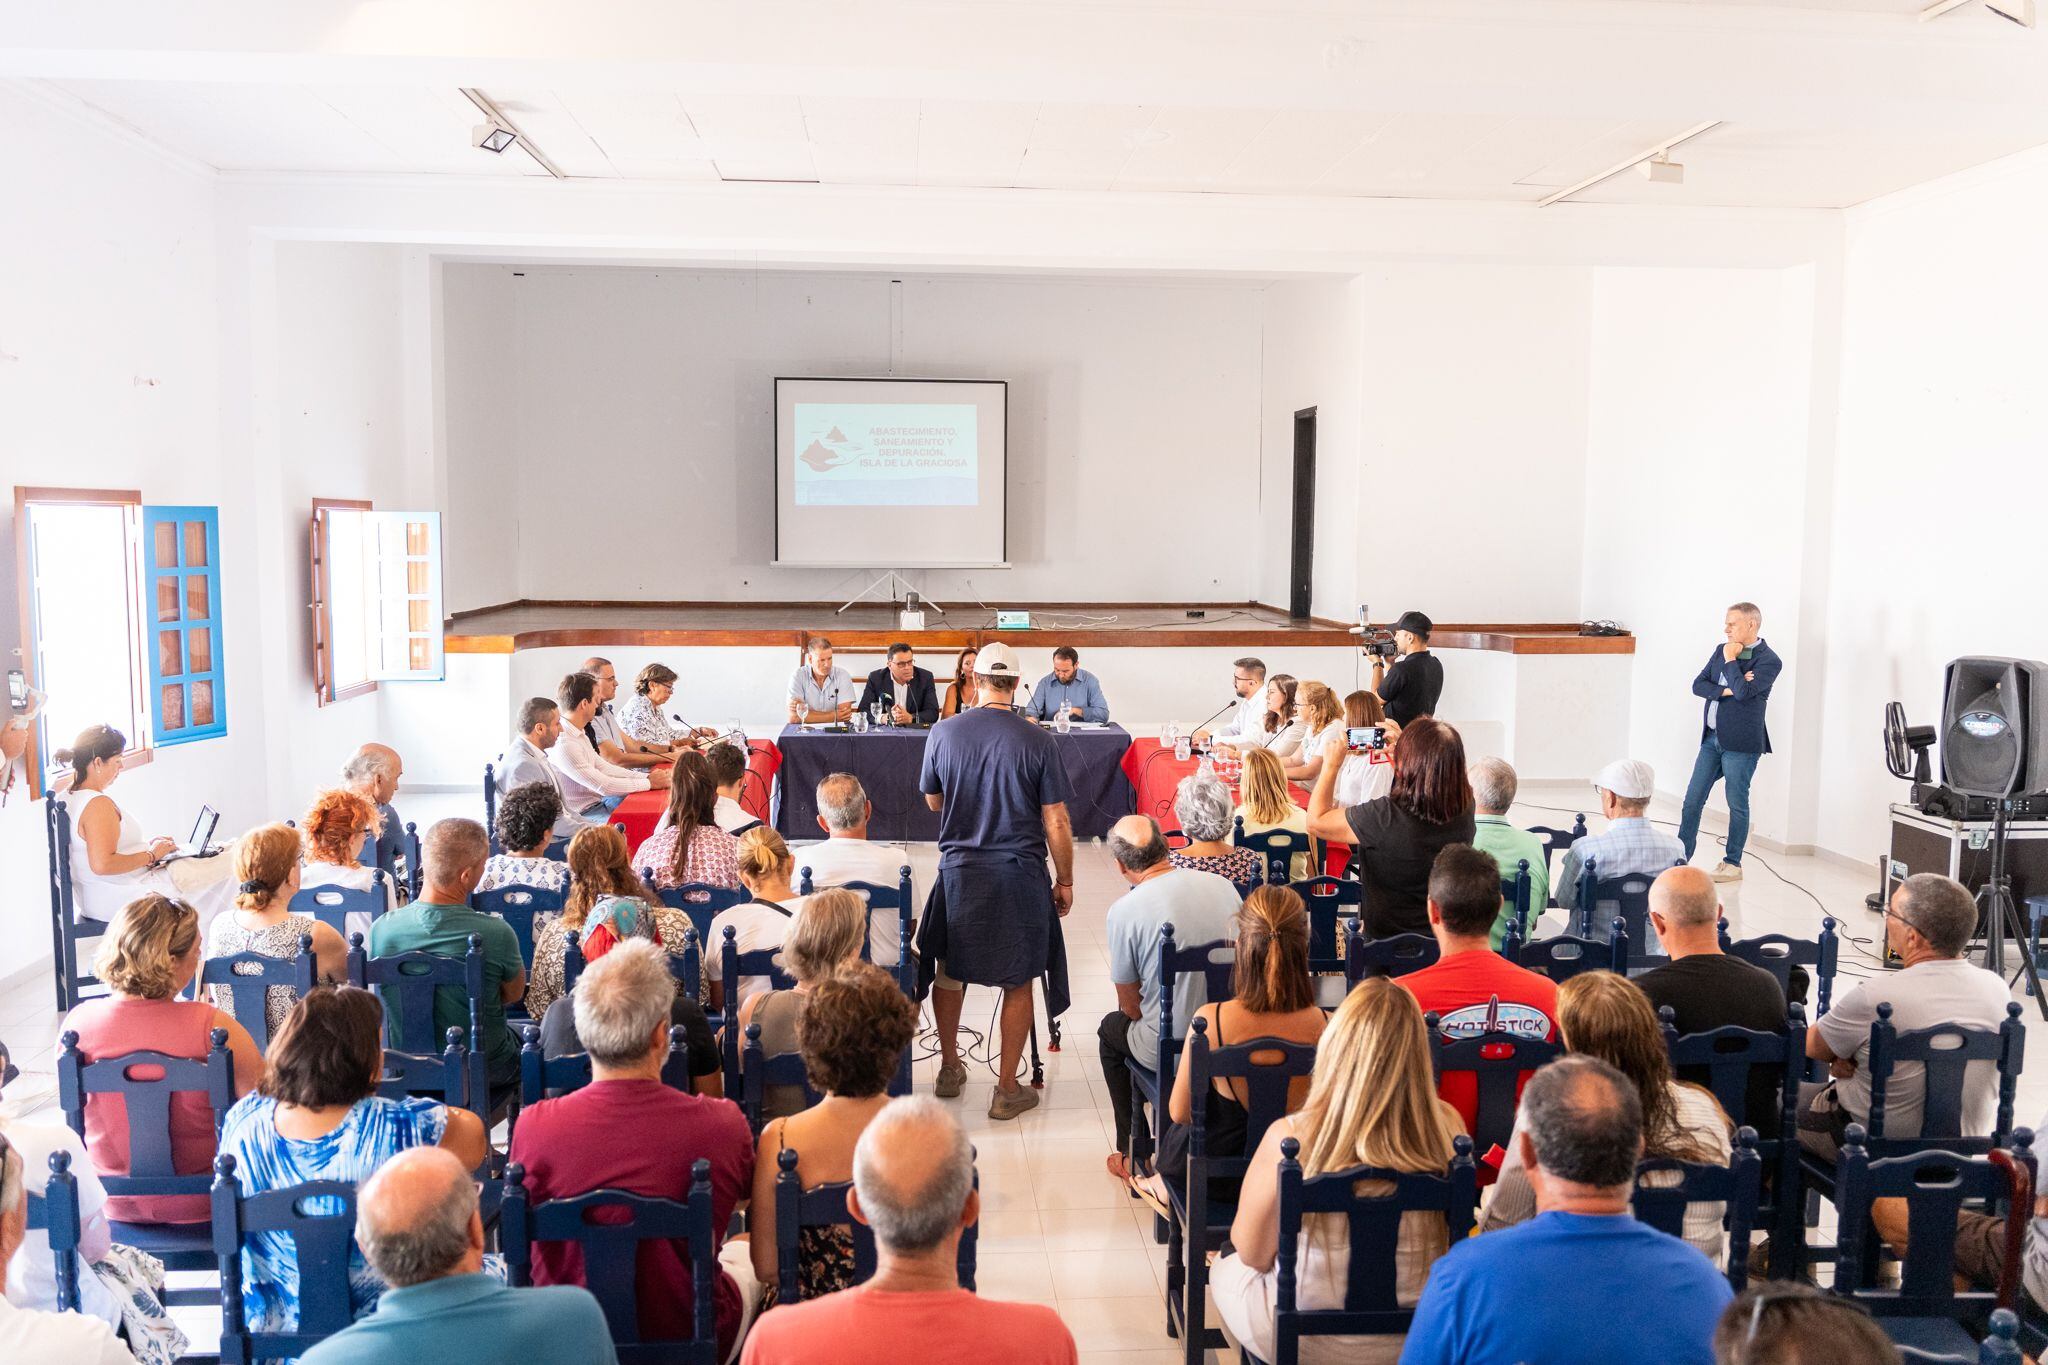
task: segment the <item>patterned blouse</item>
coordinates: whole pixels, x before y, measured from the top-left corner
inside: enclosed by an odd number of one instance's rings
[[[1207,856],[1190,856],[1180,851],[1171,852],[1168,859],[1173,867],[1216,874],[1229,880],[1242,892],[1259,885],[1265,878],[1265,861],[1255,849],[1234,847],[1228,854]]]
[[[253,1091],[236,1104],[225,1120],[218,1150],[237,1159],[236,1174],[246,1195],[321,1180],[362,1183],[389,1158],[409,1148],[438,1144],[447,1126],[447,1108],[439,1102],[418,1097],[397,1101],[374,1096],[358,1101],[333,1131],[312,1140],[286,1139],[276,1128],[277,1102]],[[243,1302],[248,1328],[253,1331],[291,1331],[298,1324],[299,1280],[294,1240],[286,1233],[250,1234],[243,1248]],[[349,1258],[352,1315],[358,1321],[373,1310],[385,1286],[351,1240]]]
[[[618,718],[621,729],[629,736],[644,743],[659,745],[669,745],[682,738],[657,706],[645,694],[636,694],[620,709]]]
[[[844,1224],[807,1225],[799,1229],[797,1241],[798,1284],[802,1300],[806,1302],[853,1287],[856,1270],[852,1228]],[[779,1282],[771,1281],[767,1286],[762,1312],[779,1303]],[[777,1158],[783,1149],[782,1133],[778,1128]]]
[[[543,858],[527,858],[509,854],[498,854],[489,858],[476,890],[483,893],[507,886],[518,885],[558,891],[566,894],[570,887],[571,875],[566,862]]]
[[[206,958],[220,958],[250,952],[281,959],[296,959],[299,954],[299,938],[312,936],[318,920],[311,916],[290,914],[276,924],[251,930],[239,925],[232,912],[219,915],[209,928]],[[269,1036],[275,1036],[297,1001],[297,992],[289,986],[271,986],[265,992],[265,1023]],[[211,1003],[217,1009],[234,1016],[233,990],[226,983],[207,986]]]
[[[551,916],[543,920],[536,918],[534,956],[524,1003],[529,1016],[536,1021],[543,1018],[548,1007],[565,994],[564,969],[568,930],[560,917]],[[685,913],[663,905],[653,908],[652,917],[666,952],[672,957],[683,956],[685,932],[691,925]]]
[[[653,885],[660,889],[670,889],[692,882],[723,888],[738,888],[737,838],[714,825],[699,826],[693,833],[686,853],[682,878],[671,875],[678,831],[671,825],[650,837],[634,854],[631,865],[637,870],[651,871]]]

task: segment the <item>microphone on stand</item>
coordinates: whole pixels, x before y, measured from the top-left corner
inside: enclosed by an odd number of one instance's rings
[[[1241,699],[1233,695],[1228,701],[1208,718],[1194,726],[1190,733],[1201,730],[1226,711],[1239,704]]]

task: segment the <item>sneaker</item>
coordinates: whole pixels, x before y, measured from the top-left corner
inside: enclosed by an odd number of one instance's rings
[[[994,1091],[988,1113],[989,1118],[997,1120],[1007,1120],[1015,1118],[1039,1105],[1039,1096],[1036,1090],[1025,1086],[1021,1086],[1014,1090],[1005,1091],[999,1088]]]
[[[947,1099],[959,1097],[963,1089],[967,1073],[964,1063],[956,1062],[942,1065],[936,1079],[935,1094],[938,1098]]]
[[[1737,882],[1743,880],[1743,872],[1740,865],[1722,860],[1709,875],[1711,880],[1718,883]]]

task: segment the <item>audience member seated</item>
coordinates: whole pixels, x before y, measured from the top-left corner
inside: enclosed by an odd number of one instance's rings
[[[301,890],[330,886],[359,891],[371,889],[378,869],[362,862],[358,856],[365,842],[378,839],[382,821],[377,807],[367,796],[346,787],[327,789],[316,796],[312,805],[301,817],[300,830],[303,841],[303,863],[300,873]],[[387,871],[383,878],[387,912],[400,904],[404,893],[399,878]],[[372,919],[362,912],[351,912],[345,923],[346,932],[368,934]]]
[[[77,735],[72,748],[55,751],[55,761],[72,766],[71,786],[65,798],[71,823],[70,874],[74,908],[81,919],[111,921],[128,902],[151,893],[188,902],[200,913],[202,927],[227,906],[233,893],[231,860],[221,856],[161,861],[179,846],[171,837],[144,838],[139,824],[106,793],[123,771],[126,738],[112,727],[98,724]]]
[[[1625,978],[1608,972],[1584,972],[1570,978],[1558,990],[1558,1006],[1562,1036],[1569,1052],[1597,1058],[1629,1079],[1638,1098],[1645,1156],[1725,1166],[1732,1152],[1731,1123],[1709,1090],[1675,1080],[1658,1022],[1645,994]],[[1522,1148],[1511,1138],[1499,1179],[1479,1225],[1482,1232],[1508,1227],[1536,1216],[1539,1202]],[[1684,1221],[1685,1240],[1719,1266],[1725,1247],[1722,1203],[1695,1202],[1688,1206]],[[1678,1174],[1666,1171],[1646,1178],[1651,1186],[1678,1183]],[[1518,1118],[1518,1130],[1529,1123],[1526,1098]]]
[[[1712,1365],[1715,1322],[1732,1296],[1726,1277],[1684,1243],[1635,1219],[1631,1206],[1637,1163],[1644,1150],[1644,1111],[1630,1078],[1592,1055],[1561,1057],[1532,1076],[1523,1095],[1515,1160],[1533,1189],[1536,1217],[1519,1226],[1465,1240],[1434,1265],[1409,1334],[1402,1365],[1512,1365],[1517,1362],[1599,1361],[1604,1365]]]
[[[628,769],[664,769],[674,755],[674,746],[647,742],[629,735],[622,726],[612,704],[618,690],[617,673],[609,660],[594,656],[584,661],[581,670],[596,679],[596,708],[585,727],[585,733],[601,757],[609,762]]]
[[[737,1106],[727,1099],[682,1094],[661,1083],[675,988],[665,958],[652,944],[623,943],[586,970],[573,997],[577,1032],[590,1058],[593,1080],[579,1090],[526,1107],[514,1134],[509,1160],[524,1167],[527,1188],[535,1204],[606,1189],[680,1201],[689,1195],[692,1164],[700,1158],[711,1162],[714,1229],[722,1243],[735,1206],[745,1201],[753,1183],[754,1150],[751,1131]],[[687,1242],[650,1240],[639,1243],[636,1274],[639,1331],[643,1340],[687,1339],[692,1333],[693,1288]],[[759,1303],[761,1289],[744,1240],[723,1244],[716,1286],[720,1355],[729,1359]],[[574,1242],[536,1243],[532,1274],[536,1284],[585,1284],[584,1248]]]
[[[1307,681],[1299,685],[1297,696],[1301,738],[1298,746],[1283,767],[1289,781],[1313,786],[1323,768],[1331,735],[1342,740],[1345,720],[1342,704],[1326,683]],[[1338,761],[1331,765],[1334,772],[1341,763],[1343,752],[1340,747]]]
[[[1230,1236],[1232,1251],[1218,1260],[1210,1272],[1210,1291],[1218,1314],[1234,1338],[1264,1359],[1274,1359],[1279,1229],[1278,1171],[1282,1141],[1292,1136],[1300,1145],[1298,1158],[1306,1178],[1363,1164],[1412,1175],[1445,1173],[1464,1128],[1455,1111],[1436,1097],[1425,1023],[1412,998],[1389,980],[1376,977],[1349,992],[1321,1039],[1303,1108],[1268,1127],[1246,1174]],[[1296,1260],[1296,1303],[1305,1310],[1343,1307],[1351,1258],[1346,1221],[1338,1216],[1305,1219]],[[1400,1306],[1415,1305],[1431,1268],[1449,1244],[1443,1215],[1419,1210],[1402,1214],[1396,1250],[1395,1297]],[[1303,1338],[1299,1359],[1305,1362],[1392,1362],[1401,1356],[1400,1336]],[[1366,1182],[1361,1194],[1386,1194],[1390,1186]]]
[[[1241,745],[1263,747],[1266,711],[1266,668],[1263,661],[1253,656],[1233,661],[1232,689],[1238,701],[1228,721],[1216,730],[1197,729],[1193,737],[1197,744],[1209,742],[1230,747]]]
[[[1107,723],[1109,711],[1099,683],[1094,675],[1078,667],[1078,652],[1071,647],[1063,645],[1054,649],[1052,671],[1038,681],[1022,714],[1042,722],[1052,722],[1064,711],[1073,722]]]
[[[556,743],[546,753],[556,771],[567,808],[591,821],[601,821],[630,794],[652,788],[665,789],[669,782],[668,769],[634,770],[609,761],[600,754],[588,733],[597,710],[598,682],[591,674],[579,672],[567,675],[558,686],[557,700],[563,728]]]
[[[561,774],[547,755],[559,743],[564,728],[561,710],[553,699],[534,697],[523,703],[517,721],[518,731],[494,767],[493,778],[501,807],[506,795],[520,787],[537,783],[546,785],[557,797],[557,812],[552,818],[551,842],[564,844],[579,830],[599,821],[590,820],[571,809]]]
[[[1520,863],[1527,862],[1530,881],[1526,922],[1520,926],[1524,942],[1533,937],[1536,924],[1549,901],[1550,885],[1547,847],[1539,837],[1509,823],[1505,816],[1516,798],[1518,777],[1511,765],[1498,757],[1485,757],[1470,765],[1469,774],[1474,796],[1475,814],[1474,846],[1494,857],[1505,883],[1516,876]],[[1491,946],[1499,948],[1514,908],[1504,900],[1490,937]]]
[[[301,1359],[302,1365],[418,1365],[422,1362],[575,1362],[579,1365],[616,1365],[616,1354],[602,1307],[581,1287],[511,1288],[483,1269],[484,1236],[476,1181],[457,1157],[433,1147],[404,1151],[385,1163],[359,1190],[355,1238],[372,1271],[387,1285],[374,1313],[316,1345]]]
[[[914,653],[910,644],[898,642],[889,646],[886,666],[870,672],[859,702],[860,709],[871,715],[875,706],[883,707],[887,723],[899,726],[935,724],[939,716],[939,702],[933,676],[929,670],[916,666]]]
[[[813,892],[857,881],[892,889],[899,887],[901,870],[910,860],[903,845],[869,842],[868,831],[874,808],[858,778],[848,773],[834,773],[821,780],[816,787],[817,821],[828,837],[823,842],[800,845],[793,851],[798,868],[809,870]],[[900,926],[895,911],[876,911],[871,922],[870,960],[886,968],[898,965]]]
[[[1134,1131],[1150,1140],[1146,1117],[1133,1106],[1132,1065],[1151,1071],[1158,1065],[1160,991],[1159,956],[1161,926],[1173,924],[1177,949],[1234,939],[1241,897],[1230,882],[1211,873],[1174,867],[1158,824],[1148,816],[1132,815],[1115,822],[1108,845],[1130,890],[1109,905],[1105,934],[1119,1008],[1105,1015],[1099,1027],[1099,1056],[1114,1116],[1114,1148],[1106,1163],[1111,1174],[1128,1181],[1135,1174],[1125,1161]],[[1195,1010],[1208,1002],[1206,979],[1200,971],[1182,974],[1176,982],[1172,1022],[1176,1038],[1183,1037]]]
[[[1402,731],[1394,752],[1392,785],[1387,795],[1345,808],[1334,802],[1334,776],[1343,756],[1344,737],[1340,729],[1324,742],[1325,765],[1311,794],[1308,808],[1310,833],[1320,839],[1356,845],[1363,899],[1360,923],[1369,937],[1430,932],[1427,903],[1429,877],[1437,855],[1451,844],[1471,844],[1476,829],[1462,741],[1457,731],[1443,722],[1424,718]]]
[[[775,1197],[780,1153],[787,1148],[797,1154],[796,1174],[805,1189],[850,1180],[857,1139],[889,1099],[886,1092],[917,1029],[918,1009],[886,972],[853,960],[808,986],[808,1005],[797,1013],[793,1036],[812,1087],[823,1096],[815,1106],[797,1108],[771,1119],[762,1129],[755,1161],[752,1208],[757,1210],[749,1247],[756,1276],[765,1287],[764,1309],[776,1304],[778,1275]],[[831,1224],[800,1229],[797,1244],[798,1277],[804,1301],[851,1287],[855,1271],[852,1228]],[[805,925],[820,913],[824,896],[809,904],[789,947],[793,958],[798,952]]]
[[[814,985],[860,959],[865,921],[865,904],[851,891],[833,889],[807,898],[801,915],[794,920],[784,945],[783,962],[796,984],[789,990],[769,989],[749,997],[739,1011],[738,1026],[743,1032],[751,1023],[760,1025],[763,1056],[772,1057],[797,1053],[799,1027]],[[806,1105],[803,1085],[770,1085],[764,1093],[763,1114],[779,1118],[799,1113]]]
[[[1245,834],[1252,835],[1278,830],[1307,834],[1307,811],[1293,801],[1281,760],[1274,751],[1247,748],[1242,755],[1237,806],[1232,815],[1242,819]],[[1303,880],[1311,874],[1310,855],[1305,851],[1291,856],[1288,875],[1291,881]]]
[[[528,978],[515,932],[502,918],[473,910],[468,903],[489,857],[488,841],[479,822],[452,817],[433,824],[423,840],[424,881],[421,900],[376,920],[367,943],[371,957],[387,957],[417,950],[460,960],[466,956],[469,936],[480,935],[484,960],[485,996],[479,1003],[481,1038],[468,1038],[470,1047],[487,1054],[491,1086],[511,1085],[518,1077],[518,1043],[505,1021],[505,1006],[523,997]],[[470,1031],[469,1010],[463,990],[444,986],[434,993],[434,1028],[437,1039],[451,1026]],[[395,1007],[395,996],[383,1001],[387,1010]]]
[[[847,670],[833,663],[834,649],[831,641],[824,637],[812,637],[806,646],[806,662],[798,667],[791,679],[787,695],[790,719],[796,723],[827,723],[845,721],[852,713],[858,696]]]
[[[948,1347],[981,1365],[1077,1365],[1075,1341],[1056,1312],[1045,1305],[999,1302],[960,1287],[956,1274],[960,1235],[978,1220],[981,1194],[974,1188],[974,1156],[967,1135],[939,1100],[920,1096],[893,1100],[869,1122],[853,1148],[851,1210],[874,1231],[877,1253],[876,1273],[863,1284],[763,1315],[748,1339],[741,1365],[807,1365],[828,1359],[836,1365],[899,1365],[908,1356]]]
[[[705,996],[713,1010],[727,1008],[723,987],[724,929],[734,928],[736,950],[742,953],[781,949],[803,904],[791,884],[794,863],[788,847],[778,833],[764,825],[749,831],[739,839],[738,868],[740,880],[751,900],[720,912],[710,923],[704,955]],[[730,1003],[735,1010],[773,983],[766,975],[750,975],[739,978],[740,1000]]]
[[[727,742],[710,745],[705,751],[718,793],[714,814],[717,825],[728,833],[737,835],[762,822],[741,804],[749,774],[747,754],[741,745]]]
[[[1316,1002],[1308,966],[1309,926],[1305,904],[1291,888],[1268,885],[1254,890],[1237,915],[1232,1000],[1205,1004],[1194,1015],[1207,1021],[1207,1037],[1212,1048],[1235,1046],[1260,1037],[1313,1046],[1325,1031],[1326,1017]],[[1176,1068],[1155,1174],[1138,1182],[1152,1200],[1164,1203],[1169,1185],[1184,1188],[1193,1110],[1189,1067]],[[1242,1078],[1227,1078],[1213,1082],[1204,1099],[1205,1150],[1214,1157],[1244,1156],[1248,1130],[1249,1089]],[[1297,1109],[1307,1096],[1310,1081],[1305,1076],[1290,1083],[1289,1110]],[[1219,1182],[1219,1198],[1234,1199],[1234,1190]]]
[[[365,835],[358,853],[358,861],[368,867],[380,867],[390,872],[398,868],[407,852],[404,823],[391,803],[402,777],[402,759],[395,749],[379,743],[365,743],[344,766],[342,777],[346,786],[364,797],[375,807],[380,823]]]
[[[977,647],[970,645],[961,650],[957,657],[953,681],[947,687],[941,710],[941,718],[954,716],[964,709],[973,709],[979,703],[979,682],[973,670],[978,654]]]
[[[673,695],[678,676],[668,665],[657,662],[648,665],[636,676],[633,695],[619,712],[618,723],[626,736],[658,750],[698,746],[704,739],[717,737],[718,731],[708,728],[680,728],[671,722],[664,710]]]
[[[189,905],[152,892],[120,909],[99,944],[93,973],[111,989],[111,996],[82,1003],[65,1016],[61,1030],[77,1033],[79,1050],[87,1062],[143,1051],[201,1060],[209,1056],[211,1030],[226,1029],[237,1096],[254,1088],[264,1076],[264,1061],[247,1030],[209,1002],[180,998],[201,967],[199,916]],[[169,1124],[174,1174],[206,1175],[216,1153],[214,1113],[204,1091],[178,1091],[169,1097]],[[123,1096],[100,1092],[85,1097],[85,1143],[95,1170],[104,1177],[129,1175],[129,1116]],[[114,1222],[174,1224],[205,1223],[211,1218],[207,1194],[108,1196],[105,1215]]]
[[[1652,877],[1685,860],[1685,850],[1674,835],[1656,828],[1644,814],[1655,789],[1652,767],[1638,760],[1616,760],[1603,768],[1593,781],[1608,825],[1601,832],[1580,838],[1566,850],[1554,892],[1558,905],[1568,911],[1578,908],[1582,872],[1591,860],[1598,879],[1604,881],[1636,873]],[[1641,946],[1652,952],[1660,951],[1654,943]],[[1603,938],[1606,926],[1595,926]]]
[[[206,959],[249,953],[289,960],[299,957],[301,937],[311,937],[316,960],[315,981],[338,981],[346,976],[346,947],[339,933],[311,916],[288,913],[287,908],[299,887],[301,840],[297,831],[281,823],[261,826],[238,839],[231,853],[238,890],[234,908],[216,918],[207,933]],[[265,990],[265,1035],[274,1038],[299,997],[290,986],[271,986]],[[233,990],[224,983],[207,987],[212,1005],[233,1017]]]
[[[1191,843],[1170,852],[1170,863],[1177,868],[1210,873],[1225,878],[1242,892],[1265,882],[1266,864],[1263,855],[1256,850],[1231,844],[1234,812],[1228,788],[1211,772],[1198,771],[1176,784],[1175,817]]]
[[[1848,1123],[1869,1124],[1870,1084],[1868,1073],[1869,1036],[1879,1003],[1890,1002],[1892,1023],[1900,1035],[1948,1023],[1994,1032],[2003,1022],[2010,993],[2001,977],[1968,961],[1966,954],[1978,920],[1976,902],[1962,885],[1940,874],[1922,873],[1909,876],[1892,895],[1885,919],[1886,945],[1905,963],[1903,970],[1862,982],[1833,1000],[1831,1010],[1811,1023],[1807,1035],[1807,1056],[1830,1067],[1830,1081],[1801,1084],[1799,1123],[1801,1146],[1823,1158],[1834,1159]],[[1888,1080],[1884,1136],[1909,1139],[1921,1133],[1925,1098],[1925,1064],[1901,1061]],[[1970,1061],[1965,1067],[1962,1136],[1989,1136],[1995,1123],[1997,1075],[1993,1061]]]
[[[506,852],[490,856],[476,890],[481,893],[509,886],[523,886],[566,893],[572,878],[566,860],[547,857],[561,809],[560,795],[550,782],[531,782],[504,792],[498,800],[495,817],[497,841]],[[583,821],[578,830],[598,827]]]
[[[567,991],[565,963],[568,932],[576,932],[586,964],[625,938],[648,938],[674,956],[682,956],[688,917],[663,905],[657,894],[638,877],[627,857],[623,834],[615,827],[599,826],[580,832],[570,843],[567,864],[571,874],[570,890],[561,915],[536,928],[532,968],[523,1003],[531,1019],[540,1020]]]
[[[318,989],[298,1003],[273,1041],[263,1082],[231,1110],[221,1133],[220,1150],[236,1159],[236,1176],[246,1196],[316,1181],[361,1182],[397,1153],[415,1147],[437,1145],[451,1151],[468,1170],[482,1167],[488,1153],[484,1126],[473,1112],[425,1098],[385,1099],[375,1093],[383,1069],[382,1008],[373,992],[346,987]],[[243,1253],[243,1309],[249,1331],[290,1332],[298,1327],[300,1279],[295,1240],[287,1233],[265,1232],[245,1238]],[[349,1255],[351,1311],[359,1319],[373,1308],[384,1287],[352,1245]]]
[[[61,1361],[62,1365],[135,1365],[135,1359],[105,1319],[88,1313],[50,1311],[17,1305],[10,1298],[0,1300],[0,1359],[30,1365]],[[5,1137],[0,1135],[0,1272],[12,1280],[15,1262],[22,1257],[24,1244],[45,1235],[27,1233],[26,1162]]]
[[[670,1028],[684,1028],[692,1093],[717,1097],[723,1095],[722,1055],[702,1007],[677,985],[670,1009]],[[539,1029],[543,1058],[553,1060],[586,1052],[575,1027],[574,988],[555,999],[540,1018]],[[597,934],[585,955],[586,964],[596,962],[621,943],[616,933]],[[635,935],[622,941],[639,941],[642,936]]]
[[[1714,1365],[1901,1365],[1900,1350],[1862,1304],[1797,1281],[1773,1280],[1755,1284],[1733,1299],[1721,1315],[1712,1340]]]
[[[1386,794],[1391,789],[1393,756],[1401,729],[1387,719],[1381,699],[1373,692],[1358,689],[1343,698],[1344,718],[1348,746],[1349,732],[1352,728],[1380,727],[1383,733],[1383,748],[1356,753],[1347,752],[1338,773],[1336,799],[1343,806],[1355,805]]]
[[[1671,1007],[1676,1030],[1682,1037],[1730,1026],[1775,1033],[1784,1027],[1787,1011],[1786,995],[1773,973],[1721,951],[1718,928],[1721,909],[1716,885],[1707,873],[1694,867],[1675,867],[1659,874],[1649,892],[1649,919],[1672,962],[1632,978],[1656,1009]],[[1743,1121],[1767,1138],[1778,1136],[1783,1078],[1778,1068],[1755,1067],[1750,1072]],[[1709,1067],[1681,1067],[1678,1079],[1700,1085],[1709,1084]]]
[[[634,866],[648,870],[656,887],[670,889],[694,882],[724,888],[738,887],[735,837],[721,828],[716,819],[717,785],[710,763],[702,754],[687,751],[675,758],[664,824],[634,853]]]

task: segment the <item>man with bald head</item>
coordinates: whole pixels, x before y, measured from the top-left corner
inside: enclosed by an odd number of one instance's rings
[[[1722,909],[1715,883],[1706,871],[1690,866],[1668,868],[1656,877],[1649,894],[1649,917],[1672,961],[1633,979],[1656,1007],[1671,1006],[1680,1036],[1730,1026],[1772,1033],[1785,1026],[1787,995],[1772,972],[1721,952],[1718,927]],[[1750,1070],[1745,1114],[1739,1120],[1774,1138],[1781,1128],[1778,1100],[1783,1076],[1778,1068],[1755,1067]],[[1703,1085],[1709,1084],[1708,1067],[1681,1067],[1677,1079]]]
[[[927,1353],[947,1349],[986,1365],[1072,1365],[1078,1359],[1074,1340],[1057,1313],[1046,1306],[988,1300],[960,1287],[956,1270],[961,1234],[979,1218],[979,1192],[973,1188],[973,1155],[967,1135],[945,1107],[927,1096],[891,1100],[868,1125],[855,1145],[850,1212],[873,1230],[878,1258],[874,1275],[863,1284],[802,1303],[780,1307],[760,1318],[747,1340],[740,1365],[780,1365],[829,1360],[838,1365],[899,1365],[907,1343],[927,1342]]]
[[[405,848],[404,825],[391,802],[402,776],[402,759],[394,748],[375,742],[363,744],[344,766],[342,773],[344,784],[376,805],[383,824],[377,833],[365,837],[358,861],[365,866],[383,869],[395,882],[399,882],[398,869]]]
[[[586,1288],[566,1286],[512,1288],[483,1271],[484,1236],[474,1178],[453,1155],[438,1147],[412,1148],[388,1160],[358,1191],[356,1238],[369,1264],[388,1285],[373,1313],[312,1348],[301,1358],[305,1365],[413,1365],[420,1361],[461,1361],[468,1365],[520,1365],[541,1361],[616,1362],[616,1355],[602,1308]]]

